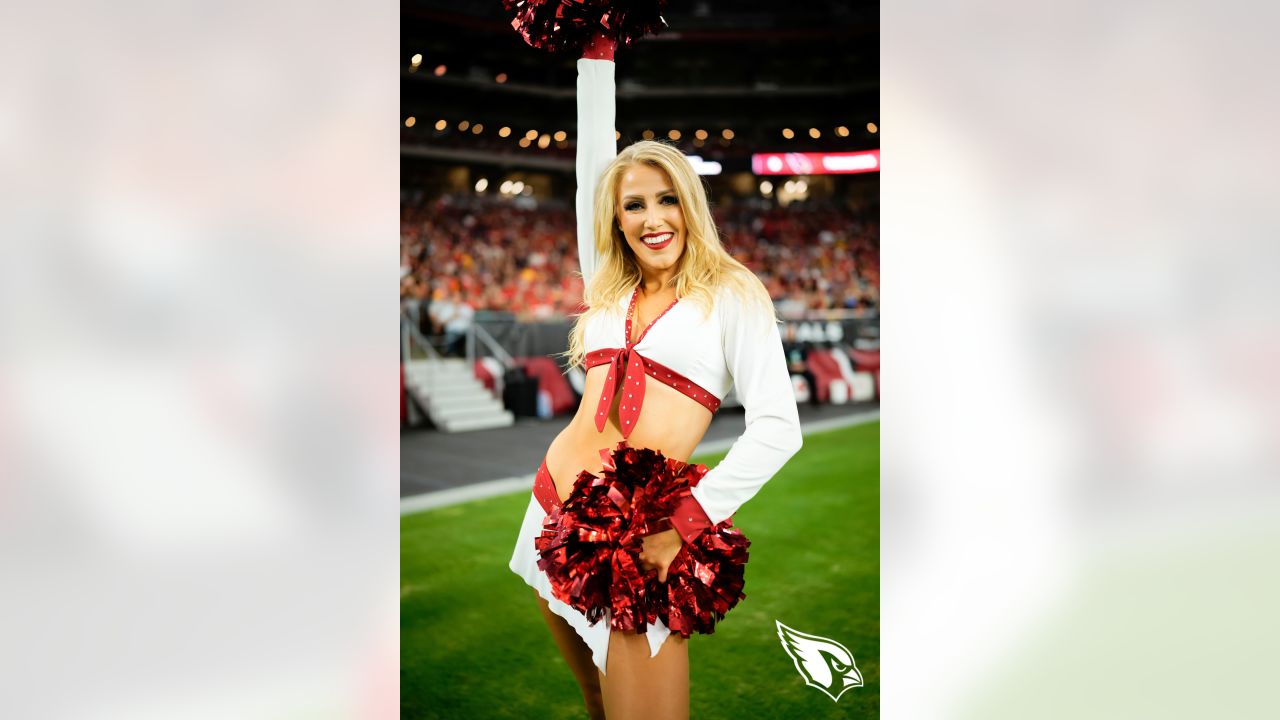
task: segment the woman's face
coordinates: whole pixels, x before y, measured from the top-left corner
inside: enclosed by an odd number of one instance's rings
[[[619,186],[618,222],[625,239],[645,274],[663,273],[674,269],[682,255],[685,245],[685,226],[683,212],[670,179],[663,170],[646,164],[635,164],[623,171]]]

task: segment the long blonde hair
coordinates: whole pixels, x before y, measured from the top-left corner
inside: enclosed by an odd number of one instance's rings
[[[727,288],[745,305],[753,305],[776,320],[776,314],[767,290],[758,278],[724,248],[710,210],[705,186],[690,163],[680,151],[670,145],[656,141],[639,141],[627,147],[607,166],[598,182],[594,197],[594,241],[599,260],[593,277],[584,289],[584,303],[589,309],[578,317],[570,334],[567,356],[571,367],[581,365],[585,356],[584,330],[598,313],[615,311],[623,297],[629,295],[642,279],[640,268],[618,225],[618,188],[624,172],[632,165],[645,164],[662,171],[670,178],[684,216],[685,246],[672,282],[678,298],[694,302],[703,308],[705,317],[712,313],[718,289]]]

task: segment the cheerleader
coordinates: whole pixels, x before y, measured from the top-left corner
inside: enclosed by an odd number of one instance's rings
[[[742,597],[747,542],[730,517],[802,447],[797,408],[771,300],[761,282],[722,247],[701,179],[681,152],[663,142],[643,141],[616,152],[614,62],[617,39],[595,34],[577,59],[577,242],[588,310],[578,317],[570,335],[568,359],[587,371],[582,401],[570,424],[551,442],[541,466],[509,567],[531,586],[554,639],[579,684],[591,718],[687,718],[689,713],[688,636],[708,632]],[[731,387],[745,408],[745,429],[722,461],[712,469],[686,464]]]

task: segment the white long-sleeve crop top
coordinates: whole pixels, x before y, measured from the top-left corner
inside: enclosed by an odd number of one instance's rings
[[[656,320],[634,345],[629,344],[628,309],[634,294],[609,312],[597,314],[584,331],[587,365],[611,363],[610,374],[598,412],[598,428],[602,426],[619,382],[624,393],[640,389],[640,401],[624,396],[619,408],[625,438],[642,408],[644,374],[676,388],[713,411],[733,387],[745,410],[745,429],[721,462],[707,472],[672,518],[673,526],[689,541],[706,526],[730,518],[800,449],[802,442],[796,403],[777,324],[771,315],[732,296],[728,289],[720,291],[710,315],[691,302],[678,301]],[[598,263],[594,239],[594,192],[600,176],[616,155],[614,62],[605,60],[578,59],[577,112],[578,119],[576,216],[579,257],[585,285],[591,282]]]

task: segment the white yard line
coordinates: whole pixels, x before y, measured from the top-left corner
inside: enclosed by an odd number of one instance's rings
[[[401,498],[400,505],[400,515],[405,515],[520,491],[531,491],[536,474],[531,474],[484,482]],[[802,433],[806,435],[852,426],[879,420],[880,414],[879,409],[841,417],[802,423]],[[697,446],[694,455],[717,452],[728,450],[737,437],[705,441]]]

